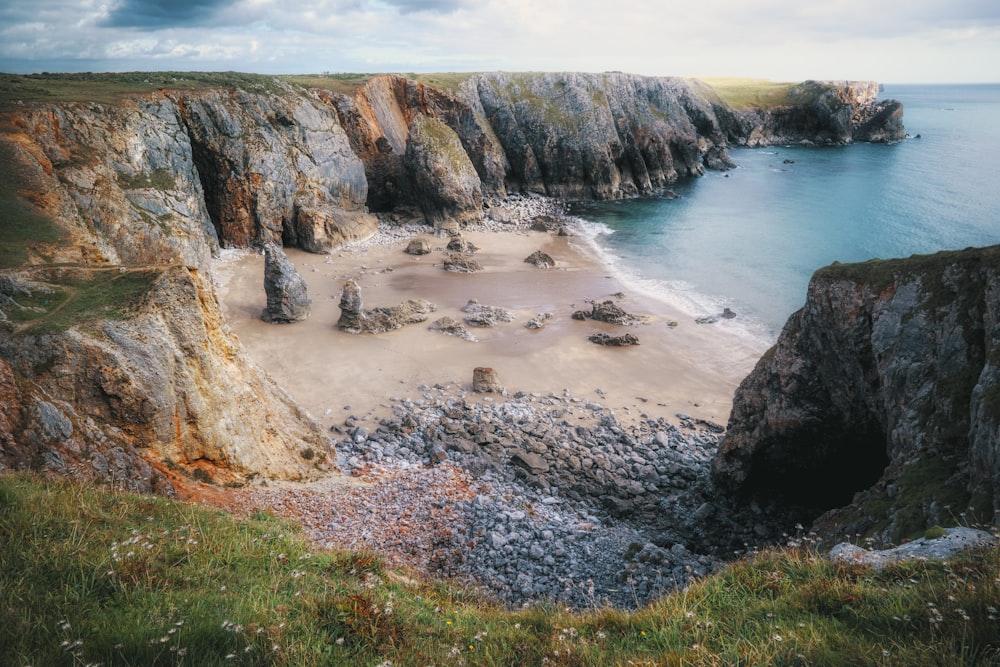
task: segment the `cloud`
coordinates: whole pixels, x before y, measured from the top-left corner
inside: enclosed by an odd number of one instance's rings
[[[140,69],[238,69],[268,73],[336,71],[614,70],[667,75],[745,75],[787,80],[806,78],[878,78],[888,81],[919,80],[940,70],[953,80],[996,80],[998,75],[991,63],[1000,62],[1000,3],[995,0],[909,0],[887,9],[868,0],[825,0],[816,4],[794,0],[700,0],[696,3],[664,3],[660,0],[630,0],[627,10],[606,0],[21,0],[0,4],[0,71],[85,71]]]
[[[420,12],[451,13],[457,10],[466,4],[463,0],[383,0],[385,5],[396,8],[400,13],[405,14]]]
[[[114,6],[102,24],[109,27],[152,28],[166,28],[180,26],[205,25],[212,21],[219,12],[232,4],[235,0],[124,0]]]

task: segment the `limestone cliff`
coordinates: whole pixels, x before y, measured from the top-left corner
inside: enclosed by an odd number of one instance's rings
[[[694,81],[623,74],[491,74],[458,76],[447,90],[397,76],[375,76],[353,91],[307,88],[279,79],[235,77],[234,84],[152,89],[102,102],[44,102],[4,107],[0,120],[0,204],[20,212],[0,226],[0,360],[0,465],[85,473],[103,479],[127,479],[137,488],[163,487],[150,465],[211,463],[242,475],[301,476],[315,469],[326,449],[324,433],[245,358],[223,324],[209,279],[210,259],[219,247],[297,246],[320,254],[374,233],[378,221],[371,211],[457,227],[483,218],[484,202],[515,189],[558,196],[606,199],[654,192],[679,178],[732,166],[725,148],[747,141],[751,128],[706,85]],[[828,114],[809,126],[762,129],[774,136],[827,131],[823,123],[854,127],[872,102],[853,88],[837,97],[856,111]]]
[[[290,479],[308,476],[329,452],[323,431],[246,357],[223,321],[212,288],[196,270],[177,266],[149,269],[44,267],[4,276],[0,289],[8,319],[0,344],[0,384],[5,397],[0,434],[0,467],[37,469],[122,482],[139,489],[154,489],[165,483],[151,472],[148,461],[164,461],[184,467],[206,463],[240,479],[248,474]]]
[[[786,103],[764,107],[752,107],[739,110],[735,115],[737,125],[734,138],[737,143],[751,147],[783,144],[802,143],[825,145],[843,145],[858,141],[884,143],[902,140],[905,136],[902,120],[903,114],[902,104],[896,100],[877,101],[879,87],[876,82],[827,82],[807,81],[792,88],[788,94]]]
[[[713,464],[715,478],[722,487],[743,494],[783,498],[818,511],[854,504],[826,515],[820,524],[829,532],[873,534],[894,541],[920,533],[930,525],[990,519],[1000,503],[1000,246],[908,258],[829,266],[812,277],[805,306],[790,318],[777,342],[737,390],[727,435]]]

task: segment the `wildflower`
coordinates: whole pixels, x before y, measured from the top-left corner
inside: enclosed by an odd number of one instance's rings
[[[645,637],[646,636],[646,632],[644,631],[642,631],[640,632],[641,636]]]
[[[475,649],[474,645],[470,644],[468,647],[469,650],[471,651]]]
[[[783,642],[783,638],[780,634],[777,634],[773,635],[772,640],[779,643]]]
[[[451,620],[447,620],[446,623],[446,625],[452,625],[452,621]]]
[[[344,643],[344,638],[342,637],[338,637],[335,641],[335,645],[342,646]]]

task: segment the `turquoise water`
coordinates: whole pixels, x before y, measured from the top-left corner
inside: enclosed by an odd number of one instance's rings
[[[954,86],[886,85],[882,97],[902,100],[908,140],[891,145],[861,144],[837,148],[781,147],[731,150],[737,169],[678,182],[673,189],[681,199],[645,198],[622,201],[574,203],[571,212],[588,221],[594,243],[636,286],[667,297],[693,316],[713,314],[728,306],[739,315],[739,324],[748,334],[773,340],[790,314],[802,306],[811,273],[828,263],[895,257],[1000,243],[1000,85]]]

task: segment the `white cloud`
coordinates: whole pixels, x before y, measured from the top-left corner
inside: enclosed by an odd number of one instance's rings
[[[828,0],[819,4],[795,0],[709,0],[673,5],[649,0],[634,0],[627,5],[591,0],[231,0],[38,0],[0,8],[0,71],[164,69],[240,69],[265,72],[483,70],[622,70],[649,74],[761,76],[776,79],[833,78],[873,78],[895,82],[927,80],[981,81],[1000,78],[991,64],[1000,61],[1000,4],[992,0],[909,0],[889,8],[867,0]]]

